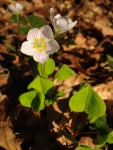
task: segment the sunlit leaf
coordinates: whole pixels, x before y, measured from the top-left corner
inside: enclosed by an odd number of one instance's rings
[[[113,144],[113,131],[109,133],[107,138],[107,142],[110,144]]]
[[[48,106],[52,105],[53,103],[57,102],[57,99],[53,98],[55,99],[46,99],[45,101],[45,105]]]
[[[48,79],[43,78],[39,76],[38,76],[28,85],[28,89],[34,89],[38,91],[36,92],[44,92],[42,93],[46,94],[48,90],[52,88],[54,85],[52,81]]]
[[[46,77],[44,78],[48,77],[48,75],[52,74],[55,68],[55,63],[53,59],[51,58],[49,58],[48,61],[45,62],[45,64],[38,63],[38,70],[41,76]]]
[[[63,65],[56,74],[55,77],[55,79],[56,77],[58,81],[59,81],[63,80],[68,79],[74,75],[75,73],[73,70],[66,65]]]
[[[86,81],[84,81],[82,82],[81,83],[79,87],[79,90],[88,86],[88,83]]]
[[[103,116],[105,114],[106,108],[105,103],[104,102],[98,94],[89,86],[88,89],[88,94],[87,92],[88,96],[87,94],[88,98],[86,101],[86,103],[85,112],[91,115],[92,116]]]
[[[76,93],[72,96],[69,102],[70,109],[73,111],[78,112],[82,112],[84,111],[91,116],[96,117],[103,116],[105,113],[106,109],[105,104],[104,102],[96,92],[92,89],[90,85],[87,85],[87,86],[83,88]]]
[[[34,89],[33,91],[29,91],[20,95],[19,97],[19,101],[21,104],[22,105],[26,107],[31,107],[31,106],[32,101],[36,98],[37,93]]]
[[[69,105],[71,110],[77,112],[81,112],[85,111],[86,102],[87,98],[87,95],[86,94],[88,89],[86,88],[85,88],[81,90],[72,96],[69,102]]]
[[[61,97],[65,95],[64,91],[60,91],[56,93],[56,97]]]
[[[88,116],[89,121],[92,125],[92,123],[96,125],[97,126],[102,125],[100,124],[106,125],[106,115],[104,115],[100,117],[96,117]]]

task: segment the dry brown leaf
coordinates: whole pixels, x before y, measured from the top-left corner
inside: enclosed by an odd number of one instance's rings
[[[102,17],[101,20],[99,17],[99,21],[98,19],[94,24],[95,28],[96,28],[102,31],[103,36],[109,36],[107,35],[112,36],[113,36],[113,30],[112,25],[106,17]]]
[[[8,69],[3,69],[1,66],[0,69],[0,87],[1,87],[7,84],[8,83],[9,73]]]
[[[100,84],[93,87],[94,90],[99,94],[102,99],[107,100],[113,100],[113,81],[108,81],[110,82]]]
[[[87,48],[87,44],[86,43],[87,39],[83,36],[83,34],[79,32],[76,37],[75,42],[76,44],[77,42],[77,47],[86,48]]]
[[[80,142],[83,144],[92,148],[99,148],[101,146],[94,145],[92,141],[94,140],[90,137],[86,137],[88,136],[84,137],[86,136],[82,137],[81,136]]]
[[[21,142],[15,139],[15,134],[14,136],[13,132],[8,124],[9,123],[3,122],[1,120],[0,125],[0,146],[6,149],[7,150],[21,150],[20,144]]]
[[[86,74],[78,73],[80,74],[76,74],[72,77],[64,81],[63,84],[65,87],[71,87],[79,85],[81,82],[87,78],[85,75]]]

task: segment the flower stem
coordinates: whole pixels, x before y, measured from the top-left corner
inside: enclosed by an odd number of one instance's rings
[[[44,76],[45,66],[45,62],[42,66],[42,78]]]

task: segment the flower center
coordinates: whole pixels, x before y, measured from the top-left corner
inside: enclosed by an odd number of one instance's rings
[[[39,38],[41,39],[36,38],[38,39],[35,39],[33,47],[34,48],[39,52],[43,52],[47,47],[47,44],[45,40],[43,39],[45,38]]]

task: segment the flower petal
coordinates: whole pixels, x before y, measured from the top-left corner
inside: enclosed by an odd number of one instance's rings
[[[15,6],[17,10],[18,11],[22,11],[23,7],[20,3],[16,3],[16,6]]]
[[[76,25],[77,21],[77,20],[73,22],[68,25],[67,27],[63,28],[62,32],[61,33],[68,31],[74,27]]]
[[[48,45],[45,51],[46,51],[47,54],[52,54],[56,51],[60,49],[60,47],[56,40],[53,39],[49,41],[48,44]]]
[[[53,32],[50,26],[46,25],[45,25],[41,27],[40,30],[45,37],[49,39],[53,39],[54,37]]]
[[[73,28],[77,23],[77,20],[69,24],[69,30]]]
[[[73,22],[71,22],[71,18],[69,22],[70,22],[72,23],[68,24],[69,25],[63,28],[62,29],[61,31],[60,29],[60,33],[63,33],[70,30],[71,29],[76,25],[77,21]]]
[[[34,56],[33,57],[36,62],[40,62],[42,64],[46,62],[48,60],[49,56],[48,53],[47,55],[45,51],[42,52],[38,52],[34,53]]]
[[[53,22],[54,14],[54,9],[52,8],[50,8],[50,18],[51,22]]]
[[[21,47],[21,52],[24,54],[31,56],[33,56],[36,51],[35,48],[34,50],[32,45],[29,41],[25,41],[25,43],[24,41]]]
[[[56,14],[54,18],[57,19],[62,16],[60,15],[62,14],[57,14],[57,16]]]
[[[68,26],[68,21],[67,17],[61,17],[56,20],[57,24],[62,31],[62,27],[63,28]]]
[[[70,18],[66,18],[68,19],[68,24],[72,23],[73,22]]]
[[[39,33],[39,29],[37,28],[32,28],[34,29],[30,29],[27,35],[27,40],[33,42],[34,40],[35,39],[36,39]]]
[[[16,9],[11,3],[8,7],[10,11],[15,12],[16,10]]]
[[[53,18],[53,22],[52,23],[56,31],[58,29],[59,31],[59,27],[60,28],[58,24],[58,20],[61,16],[62,15],[58,14]]]

